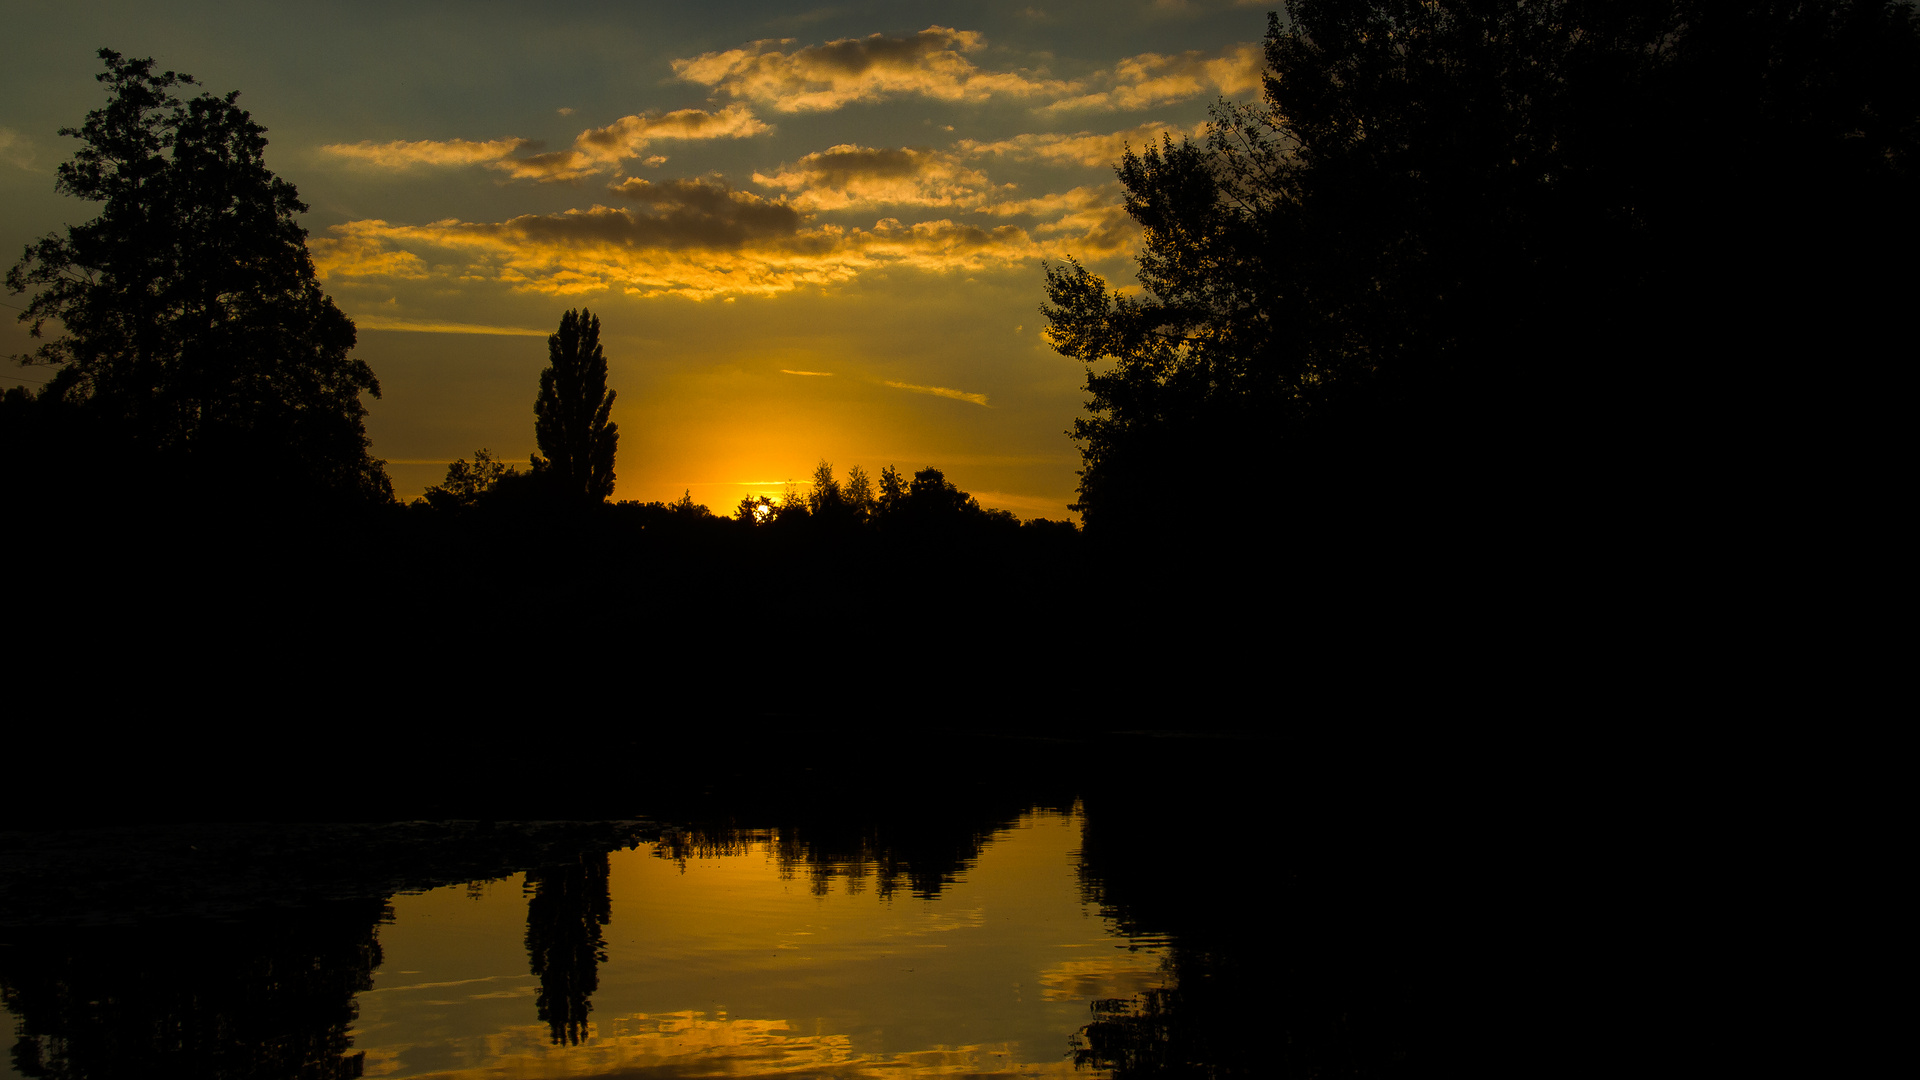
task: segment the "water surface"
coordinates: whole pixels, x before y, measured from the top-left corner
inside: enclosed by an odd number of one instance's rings
[[[878,852],[822,861],[777,830],[688,832],[502,877],[392,896],[375,923],[325,919],[289,913],[278,924],[325,925],[280,954],[254,924],[223,922],[194,949],[201,972],[184,972],[185,958],[150,959],[135,980],[215,984],[245,969],[270,985],[234,988],[235,1002],[209,1001],[217,989],[188,995],[241,1042],[258,1043],[268,1030],[300,1029],[311,1060],[301,1064],[227,1046],[212,1073],[422,1077],[802,1075],[1072,1075],[1074,1042],[1098,1001],[1134,997],[1168,983],[1165,937],[1122,935],[1086,893],[1080,871],[1083,820],[1077,811],[1032,810],[982,839],[976,854],[929,883]],[[61,1035],[41,1035],[9,1075],[102,1075],[114,1061],[71,1051],[86,1022],[69,1020]],[[277,996],[303,1006],[247,1029],[248,1003]],[[242,958],[208,972],[202,960],[227,953]],[[288,968],[300,968],[303,990],[288,993]],[[130,994],[101,990],[123,1014]],[[87,980],[68,973],[62,985],[71,989]],[[349,1004],[336,992],[357,985]]]

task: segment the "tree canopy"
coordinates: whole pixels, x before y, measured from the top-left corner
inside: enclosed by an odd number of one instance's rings
[[[1089,415],[1074,425],[1084,458],[1079,505],[1090,528],[1121,527],[1184,499],[1283,506],[1317,484],[1361,499],[1479,481],[1521,500],[1612,468],[1687,457],[1691,446],[1740,434],[1792,438],[1767,414],[1814,363],[1874,364],[1893,341],[1911,272],[1889,273],[1886,256],[1919,236],[1914,166],[1920,131],[1920,41],[1913,4],[1884,0],[1735,5],[1655,0],[1297,0],[1269,19],[1264,104],[1217,107],[1207,139],[1130,150],[1117,168],[1129,212],[1143,229],[1138,295],[1123,295],[1075,262],[1048,268],[1046,313],[1055,349],[1088,365]],[[1251,490],[1246,478],[1277,464],[1285,479],[1273,494]]]
[[[23,360],[59,366],[41,396],[84,414],[115,455],[157,455],[222,484],[390,502],[393,494],[383,463],[370,457],[360,393],[379,395],[379,385],[368,365],[348,355],[357,341],[354,325],[319,288],[297,216],[307,210],[293,186],[265,168],[265,130],[237,105],[238,92],[180,100],[175,88],[200,85],[191,78],[101,49],[110,101],[78,127],[60,131],[82,143],[72,160],[58,167],[57,191],[104,205],[98,218],[30,244],[5,279],[12,292],[36,291],[21,315],[35,338],[46,339],[50,321],[62,329]]]
[[[542,371],[535,409],[536,440],[541,456],[534,461],[535,471],[553,483],[565,498],[600,504],[612,495],[615,483],[614,460],[619,428],[609,419],[615,393],[606,387],[607,362],[599,341],[600,321],[585,309],[566,312],[556,333],[549,338],[550,365]]]

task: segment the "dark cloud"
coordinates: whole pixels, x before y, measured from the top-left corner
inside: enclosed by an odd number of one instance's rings
[[[630,178],[606,189],[615,197],[644,209],[644,215],[628,215],[640,230],[653,225],[675,240],[658,246],[677,247],[737,247],[756,240],[791,235],[804,223],[801,213],[789,205],[736,189],[716,178],[681,179],[657,183],[640,178]]]

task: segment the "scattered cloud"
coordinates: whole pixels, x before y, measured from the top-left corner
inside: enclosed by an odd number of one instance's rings
[[[702,109],[681,109],[658,116],[643,114],[626,116],[606,126],[582,131],[568,150],[503,160],[492,164],[516,178],[550,181],[576,180],[595,173],[616,169],[626,160],[640,157],[652,141],[662,139],[687,140],[748,137],[772,131],[771,127],[755,117],[747,107],[736,103],[713,113]]]
[[[492,326],[466,323],[403,319],[377,315],[359,315],[353,320],[357,329],[411,332],[543,337],[552,336],[548,330]],[[448,462],[428,462],[432,464],[448,464]]]
[[[803,216],[792,206],[748,192],[736,191],[719,178],[685,179],[656,183],[640,178],[630,178],[607,189],[611,195],[644,208],[646,215],[638,220],[657,226],[657,233],[629,237],[648,246],[677,248],[694,247],[735,247],[757,237],[792,235],[801,225]]]
[[[566,116],[572,115],[575,111],[575,109],[571,107],[559,107],[556,111],[559,115]]]
[[[1255,93],[1263,86],[1261,79],[1265,64],[1263,48],[1256,43],[1239,43],[1214,56],[1194,49],[1175,55],[1145,53],[1121,61],[1111,72],[1104,72],[1089,81],[1108,84],[1106,89],[1059,99],[1041,108],[1042,113],[1078,109],[1095,109],[1107,111],[1132,111],[1189,99],[1210,91],[1230,98]]]
[[[831,377],[835,373],[787,369],[780,369],[782,373],[799,376]]]
[[[318,273],[329,277],[389,280],[425,280],[433,276],[433,268],[419,255],[382,242],[385,231],[391,228],[387,222],[378,220],[363,220],[330,227],[337,237],[310,239],[308,245]]]
[[[999,203],[983,210],[997,216],[1027,215],[1049,219],[1035,226],[1036,235],[1072,235],[1079,244],[1078,251],[1091,256],[1104,256],[1133,250],[1139,238],[1139,225],[1126,213],[1117,181],[1100,185],[1076,187],[1067,192]]]
[[[481,142],[461,139],[446,140],[393,141],[385,143],[329,144],[320,148],[323,152],[358,163],[386,169],[402,169],[433,166],[466,166],[497,163],[532,143],[525,139],[504,139]]]
[[[995,96],[1058,96],[1076,91],[1078,85],[1023,71],[983,71],[963,55],[985,48],[984,35],[935,25],[912,35],[892,38],[878,33],[865,38],[848,38],[782,52],[794,39],[756,41],[740,48],[672,61],[677,76],[734,97],[761,101],[782,112],[835,110],[851,102],[880,100],[899,95],[920,95],[946,101],[983,101]]]
[[[883,383],[887,386],[912,392],[949,398],[989,407],[986,394],[972,393],[950,388],[910,384],[889,380]]]
[[[31,142],[24,136],[10,128],[0,127],[0,159],[15,167],[30,171],[34,170],[35,153]]]
[[[331,236],[310,241],[317,269],[328,278],[437,277],[466,286],[490,281],[521,291],[565,295],[617,289],[636,296],[678,296],[695,299],[777,294],[808,286],[831,286],[873,271],[977,272],[1072,255],[1095,259],[1111,254],[1109,238],[1051,234],[1045,241],[1014,225],[982,226],[942,219],[907,224],[883,217],[868,229],[829,224],[806,226],[792,208],[739,191],[691,198],[686,191],[660,192],[624,185],[627,195],[646,192],[633,208],[599,206],[556,214],[524,215],[502,222],[471,222],[449,219],[418,226],[361,220],[331,227]]]
[[[352,161],[381,168],[402,169],[424,166],[461,166],[482,165],[507,172],[513,178],[546,181],[568,181],[616,169],[626,160],[639,157],[653,139],[684,140],[749,137],[773,130],[755,117],[746,106],[736,103],[716,112],[700,109],[683,109],[656,116],[644,114],[626,116],[607,126],[580,132],[570,149],[516,157],[517,153],[536,145],[528,139],[395,141],[386,143],[328,144],[321,151]],[[654,167],[668,159],[658,154],[647,157],[645,164]]]
[[[650,140],[664,138],[687,140],[748,137],[768,132],[772,128],[756,118],[745,105],[734,104],[715,112],[690,108],[666,113],[658,117],[631,114],[604,128],[590,129],[576,138],[576,146],[608,163],[635,156]]]
[[[1188,128],[1157,122],[1150,122],[1119,131],[1103,134],[1084,131],[1073,134],[1055,133],[1022,134],[996,141],[961,140],[953,145],[958,154],[971,157],[992,155],[1022,162],[1038,162],[1051,165],[1108,166],[1116,164],[1128,148],[1136,150],[1159,143],[1163,135],[1201,140],[1208,126],[1204,121]]]
[[[948,206],[979,201],[991,184],[985,174],[965,166],[953,155],[933,150],[904,148],[877,149],[844,144],[813,153],[771,175],[756,172],[752,177],[756,183],[793,192],[792,204],[803,209],[828,211],[881,205]]]

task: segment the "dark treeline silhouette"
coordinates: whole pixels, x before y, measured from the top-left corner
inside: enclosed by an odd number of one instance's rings
[[[127,1076],[199,1076],[232,1080],[349,1080],[363,1073],[363,1055],[352,1051],[348,1032],[358,1013],[354,995],[371,988],[373,971],[383,962],[376,927],[391,914],[382,898],[373,897],[229,920],[179,920],[166,925],[29,931],[0,928],[0,998],[18,1020],[10,1055],[14,1071],[33,1080],[75,1080]]]
[[[1269,739],[1094,735],[1044,738],[988,733],[915,740],[908,720],[891,740],[824,737],[782,753],[717,752],[698,770],[616,746],[604,751],[627,770],[593,769],[600,785],[655,822],[586,826],[469,823],[84,831],[28,849],[9,848],[0,867],[0,991],[22,1022],[14,1056],[22,1075],[72,1078],[193,1071],[220,1076],[354,1076],[359,1063],[344,1037],[379,957],[377,932],[392,893],[526,872],[528,963],[540,986],[532,1009],[556,1043],[587,1042],[607,937],[647,932],[611,922],[608,851],[651,842],[656,857],[687,861],[773,848],[782,869],[825,891],[938,899],[1020,815],[1036,807],[1084,811],[1079,873],[1086,897],[1126,935],[1166,950],[1166,987],[1098,1004],[1064,1054],[1123,1075],[1406,1075],[1429,1072],[1477,1011],[1475,974],[1487,966],[1485,923],[1516,918],[1508,881],[1484,875],[1478,852],[1521,830],[1502,799],[1499,816],[1473,821],[1451,775],[1421,779],[1437,758],[1419,753],[1343,759],[1312,743]],[[209,920],[204,905],[223,896],[240,902]],[[1510,856],[1531,869],[1531,844],[1513,844]],[[49,869],[28,883],[14,877],[36,863]]]
[[[1462,937],[1472,939],[1484,922],[1476,893],[1490,884],[1475,849],[1489,840],[1444,769],[1426,771],[1451,757],[1378,749],[1350,760],[1327,742],[1268,743],[1109,739],[1083,788],[1085,827],[1079,872],[1085,893],[1131,938],[1169,938],[1165,985],[1128,998],[1097,1001],[1072,1046],[1076,1064],[1114,1070],[1115,1077],[1404,1076],[1428,1074],[1465,1027],[1481,984],[1470,960],[1448,955]],[[1156,786],[1153,798],[1140,797],[1146,782]]]
[[[1077,780],[1057,767],[1075,743],[1017,737],[985,730],[924,729],[925,716],[904,715],[887,725],[864,728],[821,724],[785,757],[742,756],[714,762],[709,769],[648,785],[644,813],[675,825],[657,838],[655,855],[685,864],[689,859],[742,852],[758,844],[770,848],[785,873],[805,879],[822,896],[840,881],[848,891],[868,891],[882,901],[903,892],[922,899],[934,899],[978,858],[985,843],[1034,808],[1067,811],[1073,804]]]
[[[1218,523],[1302,558],[1351,570],[1414,562],[1433,574],[1461,561],[1511,562],[1487,546],[1521,534],[1530,562],[1576,538],[1633,537],[1682,523],[1762,524],[1756,499],[1809,498],[1889,436],[1872,415],[1905,341],[1911,262],[1888,257],[1920,239],[1920,20],[1902,0],[1737,5],[1671,0],[1442,1],[1296,0],[1269,21],[1264,103],[1218,107],[1208,137],[1130,151],[1117,168],[1128,210],[1144,231],[1138,297],[1123,296],[1073,262],[1048,271],[1049,331],[1061,352],[1089,363],[1090,416],[1075,424],[1085,461],[1079,500],[1090,533],[1185,539],[1174,503],[1244,507]]]
[[[527,386],[539,454],[524,471],[479,451],[409,507],[385,498],[361,433],[358,391],[373,389],[370,370],[346,359],[351,327],[316,289],[293,222],[294,193],[261,165],[265,138],[228,99],[174,100],[178,78],[107,52],[112,104],[88,119],[83,152],[61,172],[62,191],[107,193],[101,221],[38,245],[8,279],[18,288],[44,284],[28,314],[61,319],[67,335],[41,358],[65,360],[48,391],[0,400],[1,435],[20,460],[49,464],[2,494],[58,568],[15,583],[8,600],[47,687],[83,687],[101,714],[182,716],[172,723],[22,725],[7,766],[70,795],[22,811],[54,818],[141,812],[220,819],[445,816],[468,806],[552,815],[621,813],[622,790],[583,781],[573,768],[527,769],[525,756],[559,736],[619,760],[651,761],[660,745],[699,755],[712,741],[793,749],[831,735],[884,748],[894,762],[938,752],[946,735],[995,728],[1074,734],[1123,728],[1283,728],[1325,706],[1407,687],[1444,695],[1448,678],[1472,677],[1433,645],[1457,613],[1439,603],[1414,618],[1382,619],[1364,600],[1373,581],[1288,552],[1299,530],[1260,536],[1251,560],[1151,545],[1092,551],[1074,526],[984,508],[937,468],[834,471],[828,463],[778,501],[749,499],[723,517],[692,501],[608,504],[616,443],[599,318],[580,310],[562,315],[538,386]],[[280,407],[324,417],[338,454],[310,476],[348,477],[323,497],[304,481],[184,497],[150,457],[112,468],[56,446],[110,428],[216,476],[233,443],[186,422],[218,416],[252,433],[281,430]],[[206,244],[209,264],[269,235],[273,290],[234,312],[194,290],[190,265],[150,280],[111,258],[152,236],[114,237],[131,218],[189,212],[201,194],[179,162],[205,149],[258,205],[206,235],[184,234],[167,259]],[[1186,495],[1163,502],[1169,526],[1207,536],[1220,507]],[[265,391],[259,416],[206,390],[227,378]],[[158,376],[116,383],[164,346],[159,372],[201,371],[179,387]],[[75,292],[40,275],[61,266],[95,266],[94,284]],[[1253,521],[1288,494],[1251,491],[1240,503]],[[1409,640],[1435,657],[1384,666]],[[214,120],[227,142],[195,143]],[[266,333],[252,319],[314,333]],[[150,311],[130,294],[171,298]],[[260,468],[295,468],[266,454]]]
[[[825,739],[785,758],[751,757],[702,770],[639,768],[600,783],[658,822],[414,822],[355,825],[219,825],[127,826],[0,834],[0,992],[21,1023],[13,1055],[27,1077],[104,1078],[144,1066],[143,1075],[351,1077],[361,1066],[346,1037],[355,1015],[353,995],[370,987],[381,958],[377,934],[395,892],[496,879],[524,869],[527,904],[525,947],[539,989],[532,1010],[557,1044],[587,1042],[610,918],[609,850],[652,842],[656,857],[684,859],[739,853],[764,838],[778,846],[786,872],[806,875],[820,887],[834,879],[870,883],[876,901],[902,891],[933,900],[978,858],[984,845],[1035,804],[1070,807],[1072,785],[1033,744],[960,738],[940,757],[905,761],[867,743]],[[938,798],[883,800],[841,781],[848,773],[884,782],[888,771],[902,769]]]
[[[0,836],[0,998],[18,1019],[11,1064],[23,1077],[65,1080],[127,1076],[201,1076],[255,1080],[343,1080],[363,1075],[363,1058],[350,1047],[356,994],[369,989],[382,958],[377,928],[390,919],[394,893],[492,880],[525,870],[529,896],[526,942],[532,972],[541,980],[534,1010],[558,1041],[581,1042],[603,952],[600,928],[609,921],[608,851],[643,839],[636,823],[411,823],[377,825],[116,827]]]

